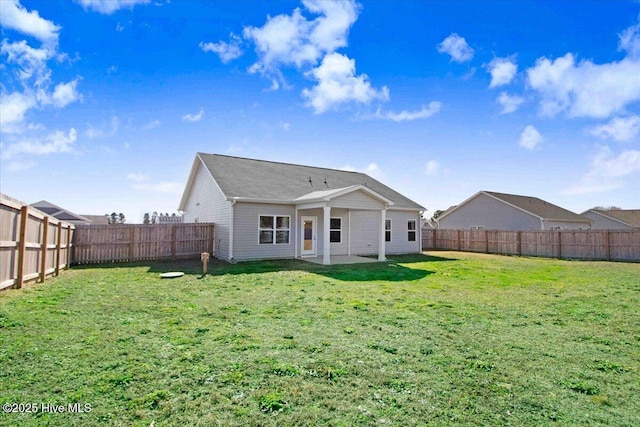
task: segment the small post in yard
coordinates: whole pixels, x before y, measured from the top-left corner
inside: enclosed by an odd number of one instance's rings
[[[208,265],[208,261],[210,256],[209,253],[205,252],[204,251],[201,255],[201,260],[203,264],[203,269],[202,274],[204,277],[207,273]]]

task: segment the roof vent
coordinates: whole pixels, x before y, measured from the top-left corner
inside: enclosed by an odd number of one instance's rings
[[[309,177],[308,182],[309,182],[312,187],[313,185],[312,180],[310,176]]]
[[[326,177],[325,176],[324,182],[325,186],[329,187],[327,181]]]

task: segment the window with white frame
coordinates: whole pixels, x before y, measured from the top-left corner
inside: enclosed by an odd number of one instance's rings
[[[331,217],[330,220],[330,243],[340,243],[342,234],[342,218],[339,217],[335,218]]]
[[[259,244],[289,244],[290,232],[290,216],[282,216],[260,215],[259,220]]]
[[[468,228],[471,230],[482,230],[486,227],[479,225],[473,225]]]
[[[415,220],[408,220],[408,241],[416,241],[417,239],[417,221]]]
[[[391,221],[390,219],[386,219],[385,222],[385,242],[391,242]]]

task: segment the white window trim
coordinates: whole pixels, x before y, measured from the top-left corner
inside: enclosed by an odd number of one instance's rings
[[[330,235],[332,231],[339,231],[340,233],[340,240],[336,242],[332,242],[330,241],[331,244],[338,244],[343,242],[342,238],[343,232],[343,223],[344,221],[342,217],[330,217],[330,220],[336,219],[340,220],[340,228],[338,229],[329,228],[330,233]]]
[[[385,242],[387,243],[391,243],[392,241],[392,228],[393,230],[392,220],[388,218],[386,218],[385,221]],[[389,239],[387,242],[386,237],[386,233],[389,232]],[[386,228],[386,224],[387,220],[389,223],[389,229]]]
[[[258,240],[257,238],[258,245],[289,245],[291,241],[291,216],[289,215],[259,214],[258,219]],[[286,231],[288,231],[288,241],[285,243],[276,243],[276,238],[277,231],[285,231],[284,229],[277,229],[277,217],[284,217],[288,218],[288,227]],[[272,231],[273,235],[272,242],[270,243],[260,243],[260,231]],[[273,228],[268,229],[260,227],[260,217],[273,217]]]
[[[407,241],[410,242],[416,242],[418,241],[417,226],[417,221],[414,219],[408,219],[407,222]],[[409,240],[409,233],[411,233],[413,232],[415,236],[414,240]],[[414,228],[413,230],[409,229],[409,223],[413,223],[412,222],[414,223]]]

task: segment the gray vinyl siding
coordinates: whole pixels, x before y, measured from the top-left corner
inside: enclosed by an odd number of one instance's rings
[[[420,214],[416,211],[401,211],[387,210],[386,215],[386,219],[391,219],[391,242],[386,242],[385,250],[386,254],[418,253],[421,251],[420,240]],[[416,241],[408,241],[408,220],[416,220]]]
[[[381,224],[381,211],[357,211],[353,210],[351,213],[351,251],[352,255],[369,255],[378,253],[378,246]]]
[[[590,229],[598,230],[609,229],[621,229],[626,230],[634,228],[624,224],[619,221],[606,217],[598,213],[590,211],[585,212],[581,215],[593,221]]]
[[[363,191],[355,191],[348,194],[334,198],[329,204],[331,207],[342,208],[352,208],[356,206],[361,209],[367,209],[380,210],[384,208],[384,204]]]
[[[188,223],[201,222],[214,222],[215,246],[215,254],[217,258],[228,260],[229,248],[229,236],[230,204],[225,197],[207,170],[200,163],[190,193],[185,204],[184,217],[184,222]]]
[[[234,259],[239,261],[248,260],[279,258],[294,258],[295,254],[295,246],[296,230],[298,222],[295,219],[295,208],[291,205],[266,204],[258,203],[247,203],[237,202],[234,208]],[[290,216],[290,238],[288,244],[259,244],[259,219],[260,215],[279,216]]]
[[[446,229],[467,229],[473,226],[480,226],[486,229],[515,230],[537,230],[541,229],[541,223],[540,218],[499,201],[484,194],[481,194],[476,197],[445,216],[438,221],[439,228]]]
[[[332,208],[330,216],[333,218],[342,218],[342,224],[341,243],[330,243],[331,247],[330,249],[332,255],[348,255],[348,238],[349,234],[348,223],[348,211],[345,209],[340,209]],[[324,230],[323,225],[319,229]],[[322,241],[323,246],[325,241]]]

